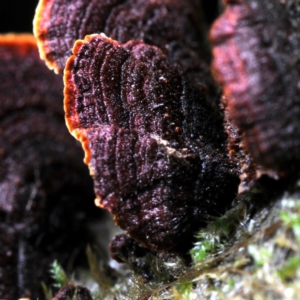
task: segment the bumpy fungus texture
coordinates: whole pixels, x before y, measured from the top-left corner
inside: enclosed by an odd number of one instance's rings
[[[144,246],[154,250],[176,250],[181,247],[188,247],[195,233],[211,216],[221,214],[233,198],[236,189],[237,181],[226,154],[226,139],[221,115],[211,107],[206,98],[205,88],[191,86],[180,74],[179,70],[170,63],[160,49],[147,45],[140,41],[134,41],[123,44],[102,35],[90,35],[83,41],[77,41],[73,49],[74,55],[68,60],[65,71],[65,107],[67,124],[72,134],[82,142],[85,153],[85,160],[94,179],[94,184],[98,205],[105,208],[114,214],[116,223]]]
[[[199,0],[110,0],[106,1],[98,0],[78,0],[74,1],[64,0],[40,0],[37,10],[34,23],[34,32],[38,40],[41,57],[45,59],[48,66],[58,72],[62,72],[68,57],[71,55],[71,50],[76,40],[82,39],[88,34],[103,33],[123,43],[137,38],[148,44],[158,46],[168,55],[170,60],[178,62],[187,69],[198,69],[204,56],[208,56],[203,45],[206,40],[204,36],[204,24]]]
[[[0,299],[17,299],[23,297],[42,298],[41,281],[45,282],[49,276],[49,265],[55,259],[59,259],[63,264],[67,261],[73,250],[84,246],[86,234],[81,221],[86,218],[87,207],[92,207],[93,201],[92,184],[85,166],[82,162],[82,151],[65,127],[62,104],[62,77],[56,76],[48,70],[40,59],[34,37],[30,35],[5,35],[0,37],[0,259]],[[78,242],[78,235],[82,236]]]
[[[290,171],[295,167],[299,166],[300,154],[300,70],[299,56],[300,40],[300,1],[260,0],[227,0],[226,10],[214,25],[211,34],[213,45],[214,62],[213,66],[217,79],[221,84],[228,101],[229,116],[243,133],[243,142],[257,163],[263,166],[266,171],[274,170],[282,174]]]

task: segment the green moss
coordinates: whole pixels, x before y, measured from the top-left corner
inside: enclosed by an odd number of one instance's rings
[[[205,299],[271,299],[300,299],[300,191],[299,187],[292,191],[278,194],[266,201],[266,195],[255,192],[243,195],[237,199],[236,205],[223,216],[214,220],[198,233],[196,243],[190,252],[192,259],[192,263],[188,265],[179,257],[175,255],[148,255],[147,260],[155,276],[153,280],[147,281],[139,275],[134,273],[129,265],[124,274],[119,274],[115,283],[100,286],[93,296],[95,300],[108,300],[112,299],[123,300],[163,300],[167,299],[182,300]],[[98,278],[105,278],[103,268],[99,268],[99,259],[94,255],[89,254],[92,274],[96,272]],[[61,283],[64,276],[57,264],[52,267],[57,283]]]
[[[173,287],[173,292],[175,299],[182,300],[190,300],[191,298],[191,291],[192,293],[193,284],[190,280],[186,280],[174,286]]]
[[[50,272],[51,276],[54,281],[54,282],[53,286],[59,289],[69,284],[69,280],[65,272],[59,263],[55,260],[52,264],[50,268]]]
[[[259,246],[259,245],[252,244],[247,247],[247,249],[249,254],[250,254],[254,261],[255,267],[259,267],[264,265],[265,264],[269,263],[271,258],[272,258],[272,249],[271,249],[264,247]]]
[[[287,211],[282,211],[280,212],[280,216],[285,226],[292,229],[294,235],[298,241],[299,243],[300,241],[300,204],[296,202],[294,207]]]
[[[298,277],[299,279],[300,277],[300,257],[290,257],[292,258],[288,259],[286,263],[278,270],[278,274],[281,279],[285,281],[293,280],[294,279]]]
[[[215,220],[208,224],[208,227],[203,229],[198,233],[196,237],[196,241],[193,248],[191,249],[190,254],[194,263],[196,264],[205,260],[211,255],[224,251],[230,244],[230,240],[236,231],[236,229],[239,225],[238,214],[234,214],[235,210],[230,210],[223,216],[215,219]]]

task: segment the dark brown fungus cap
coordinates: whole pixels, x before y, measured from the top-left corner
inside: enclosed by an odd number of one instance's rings
[[[78,234],[83,231],[80,227],[81,221],[74,216],[79,206],[80,199],[84,203],[81,207],[88,206],[88,199],[93,204],[93,194],[89,192],[92,187],[86,167],[81,162],[83,156],[80,147],[69,134],[65,126],[62,104],[62,93],[63,85],[61,76],[57,76],[47,69],[39,57],[35,39],[32,35],[10,35],[0,36],[0,299],[17,299],[22,297],[41,298],[43,294],[41,287],[41,281],[47,282],[49,266],[54,259],[58,259],[64,264],[75,248],[82,246],[82,242],[86,242],[84,235],[78,242]],[[80,212],[82,219],[85,213],[84,208]]]
[[[74,1],[64,0],[40,0],[36,13],[34,24],[34,31],[37,38],[41,56],[46,62],[49,67],[57,72],[62,73],[75,41],[83,38],[88,34],[103,33],[123,43],[135,39],[140,39],[146,43],[160,47],[169,57],[173,61],[181,64],[186,69],[194,70],[198,68],[203,70],[202,59],[208,58],[205,34],[205,28],[199,2],[198,0],[112,0],[105,1],[99,0],[78,0]]]
[[[228,101],[229,116],[243,133],[243,142],[257,163],[263,166],[266,171],[274,170],[282,174],[289,172],[295,167],[299,166],[300,154],[300,66],[299,59],[300,37],[300,5],[298,1],[260,0],[228,0],[225,12],[214,24],[211,34],[214,59],[213,66],[216,77],[222,86]]]
[[[205,89],[194,89],[180,74],[179,70],[171,64],[161,50],[138,41],[134,41],[123,44],[102,35],[92,35],[75,43],[73,56],[68,60],[65,71],[65,107],[67,124],[71,133],[82,142],[85,153],[85,161],[88,165],[93,178],[98,205],[105,208],[115,215],[116,223],[144,246],[154,250],[172,250],[188,246],[194,234],[211,216],[221,214],[231,201],[236,191],[238,181],[227,158],[226,151],[226,139],[220,114],[207,103]]]

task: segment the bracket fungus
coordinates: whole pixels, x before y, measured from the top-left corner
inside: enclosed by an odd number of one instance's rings
[[[145,247],[155,250],[180,251],[189,247],[196,231],[210,218],[223,212],[235,196],[238,183],[237,170],[228,158],[226,151],[226,135],[224,131],[222,115],[218,107],[219,98],[208,66],[209,56],[205,36],[205,24],[199,1],[166,0],[144,1],[139,0],[119,1],[92,1],[40,0],[34,22],[34,31],[37,38],[41,56],[50,68],[59,73],[64,72],[66,121],[70,131],[82,144],[85,151],[85,162],[89,165],[97,198],[97,204],[114,214],[116,223]],[[73,49],[74,55],[70,57],[73,44],[77,40]]]
[[[16,299],[22,297],[31,297],[35,299],[42,296],[41,281],[47,282],[49,265],[55,258],[65,264],[71,252],[76,248],[85,247],[87,234],[82,225],[88,211],[93,205],[92,183],[85,166],[82,162],[82,149],[69,134],[65,126],[62,104],[62,94],[63,84],[61,76],[57,76],[48,70],[39,56],[35,38],[30,34],[19,35],[9,34],[0,36],[0,258],[0,294],[2,299]],[[78,241],[78,233],[82,232],[82,237]]]
[[[190,67],[194,68],[208,52],[204,44],[206,40],[202,13],[199,1],[195,0],[126,0],[93,1],[85,0],[70,1],[66,0],[40,0],[34,22],[34,31],[38,41],[41,56],[46,62],[49,67],[58,73],[62,73],[75,41],[83,38],[89,34],[102,33],[122,43],[135,39],[143,40],[145,43],[159,47],[168,55],[170,60],[185,65],[185,69]]]
[[[74,55],[69,58],[64,72],[65,90],[65,107],[67,124],[71,133],[82,142],[85,153],[85,160],[94,179],[94,185],[98,205],[107,209],[114,214],[116,223],[144,246],[153,250],[175,250],[188,247],[195,233],[211,216],[220,214],[233,199],[238,182],[235,171],[226,154],[226,137],[221,114],[207,101],[205,89],[191,85],[180,73],[179,69],[171,64],[161,50],[140,41],[132,41],[122,44],[101,34],[89,36],[76,42],[73,51]]]
[[[180,65],[182,73],[197,84],[204,84],[211,95],[211,100],[217,107],[219,103],[219,92],[218,87],[210,72],[209,63],[211,58],[207,36],[207,27],[200,2],[196,0],[112,0],[106,1],[96,0],[92,1],[86,0],[69,1],[65,0],[40,0],[36,12],[34,20],[34,33],[37,39],[41,58],[45,60],[46,64],[57,73],[63,73],[67,60],[72,54],[72,49],[76,40],[83,39],[89,34],[103,33],[111,38],[123,43],[133,40],[142,40],[147,44],[157,46],[167,55],[170,62]],[[213,10],[218,7],[215,1],[209,6],[202,4],[210,16]]]
[[[300,155],[300,80],[299,54],[300,40],[300,5],[298,1],[238,0],[226,0],[226,10],[213,26],[211,33],[214,57],[213,68],[217,79],[221,85],[225,94],[230,118],[243,133],[242,139],[245,146],[257,164],[262,166],[264,172],[275,171],[281,176],[294,171],[299,167]]]
[[[300,160],[299,49],[300,43],[300,3],[294,0],[224,0],[225,10],[212,27],[211,36],[213,58],[213,71],[218,83],[212,77],[209,66],[211,57],[206,35],[205,16],[210,23],[219,12],[220,1],[203,2],[195,0],[39,0],[34,23],[34,30],[41,57],[58,75],[49,72],[39,58],[36,41],[31,35],[0,35],[0,293],[3,298],[40,297],[39,283],[45,279],[46,265],[55,258],[63,258],[79,243],[84,243],[86,234],[76,216],[77,212],[85,214],[94,196],[92,184],[87,168],[82,164],[82,150],[68,132],[65,123],[73,136],[81,142],[85,153],[84,160],[94,181],[96,204],[112,213],[116,222],[126,233],[117,236],[110,245],[111,257],[120,262],[127,259],[147,272],[149,266],[143,262],[146,255],[157,251],[185,253],[191,245],[196,232],[214,217],[222,214],[230,205],[237,192],[240,176],[243,190],[256,180],[256,172],[282,176],[297,170]],[[91,299],[90,294],[85,288],[71,285],[61,290],[54,299],[64,299],[78,293],[85,299]],[[62,73],[64,73],[64,96],[65,120],[62,101]],[[209,13],[203,16],[202,7]]]

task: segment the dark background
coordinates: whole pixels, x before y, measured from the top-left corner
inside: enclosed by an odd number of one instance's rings
[[[0,33],[15,32],[27,32],[32,33],[32,23],[38,1],[39,0],[0,0]],[[206,17],[209,24],[217,16],[218,12],[217,6],[218,0],[202,0],[202,4],[206,13]]]
[[[33,27],[32,23],[38,1],[39,0],[0,0],[0,33],[15,32],[27,32],[32,33],[32,29]]]
[[[220,13],[220,9],[219,0],[203,0],[201,1],[205,16],[207,22],[210,24],[217,18]]]

